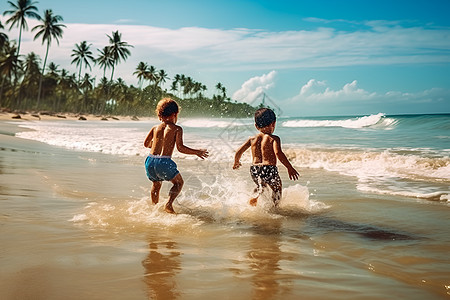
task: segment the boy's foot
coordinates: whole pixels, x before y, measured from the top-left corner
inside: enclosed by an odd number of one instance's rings
[[[172,205],[166,204],[165,209],[165,210],[167,213],[176,214],[176,213],[173,208]]]
[[[155,205],[158,204],[158,201],[153,201],[152,199],[152,203]]]
[[[257,199],[259,198],[253,198],[249,200],[249,204],[252,206],[256,206],[257,204]]]

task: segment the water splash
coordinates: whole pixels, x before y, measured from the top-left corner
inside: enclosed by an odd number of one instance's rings
[[[151,204],[149,197],[144,197],[139,200],[109,201],[107,200],[89,203],[84,209],[83,213],[75,215],[70,221],[80,224],[84,224],[92,228],[116,231],[144,231],[151,226],[156,226],[174,231],[193,232],[201,231],[200,226],[206,222],[229,224],[240,222],[251,222],[257,220],[277,219],[286,216],[293,216],[301,214],[312,214],[327,208],[325,204],[309,199],[309,191],[307,187],[297,184],[283,189],[283,197],[278,208],[274,210],[270,191],[266,191],[262,194],[256,207],[252,207],[248,204],[251,194],[249,187],[242,181],[227,182],[219,175],[212,184],[201,182],[201,186],[197,188],[187,188],[182,192],[173,205],[177,215],[168,214],[164,210],[165,199],[156,205]]]

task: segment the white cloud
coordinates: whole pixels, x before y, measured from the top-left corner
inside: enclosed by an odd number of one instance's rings
[[[296,102],[300,101],[305,102],[319,103],[332,102],[339,102],[362,101],[372,100],[378,97],[377,93],[373,92],[369,92],[365,90],[358,87],[357,79],[351,82],[344,85],[341,89],[333,90],[327,86],[325,81],[319,81],[315,79],[310,79],[307,83],[300,88],[300,93],[289,100],[292,102]]]
[[[349,106],[355,108],[384,107],[388,108],[397,107],[398,111],[409,112],[410,108],[416,105],[431,103],[436,107],[443,107],[448,106],[449,100],[448,96],[450,91],[442,88],[433,88],[413,93],[409,92],[391,91],[384,93],[371,92],[359,87],[356,80],[346,84],[340,89],[334,90],[327,86],[326,81],[319,81],[315,79],[310,79],[307,83],[302,86],[299,93],[285,102],[286,105],[300,104],[300,108],[305,106],[312,107],[321,108],[333,106],[337,107],[342,105],[346,110]]]
[[[374,21],[365,23],[365,28],[355,31],[339,31],[331,27],[311,30],[284,31],[276,32],[240,28],[228,30],[193,27],[173,29],[136,25],[114,24],[81,24],[67,23],[60,50],[52,49],[52,57],[67,59],[74,44],[84,40],[99,48],[108,43],[106,35],[116,30],[121,31],[124,40],[133,45],[140,57],[134,56],[133,61],[154,61],[157,65],[159,60],[175,60],[174,65],[187,64],[200,70],[244,70],[291,69],[309,67],[330,67],[341,66],[410,63],[414,64],[429,63],[450,63],[448,52],[450,48],[450,28],[430,29],[419,27],[402,27],[394,22]],[[36,43],[31,41],[35,33],[25,31],[23,44],[24,50],[36,51]],[[17,39],[17,30],[10,31],[10,38]],[[30,29],[37,23],[33,20],[29,20]],[[5,23],[6,17],[2,15],[0,19]]]
[[[256,98],[269,89],[274,86],[274,81],[276,74],[274,70],[270,72],[261,76],[256,76],[248,80],[242,84],[241,88],[234,93],[232,97],[233,100],[237,100],[243,102],[249,103],[253,102]]]
[[[318,81],[314,79],[310,79],[307,84],[306,84],[301,88],[300,93],[301,96],[305,96],[314,94],[320,92],[325,85],[327,83],[324,81]]]

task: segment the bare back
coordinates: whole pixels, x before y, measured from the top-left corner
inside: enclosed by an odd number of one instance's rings
[[[253,162],[254,165],[271,165],[275,166],[277,163],[277,157],[275,151],[275,136],[268,134],[260,133],[250,139]]]
[[[172,156],[173,151],[176,144],[177,134],[179,135],[180,127],[172,123],[162,122],[151,129],[144,143],[144,147],[151,147],[150,153],[153,155]]]

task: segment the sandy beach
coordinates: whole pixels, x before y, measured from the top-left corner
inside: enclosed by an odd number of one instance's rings
[[[41,112],[10,112],[0,111],[0,121],[14,120],[35,121],[40,121],[38,120],[47,121],[65,120],[69,121],[82,120],[96,121],[94,120],[104,121],[108,121],[143,120],[147,120],[151,118],[139,118],[135,116],[122,116],[100,115],[85,114],[63,113]]]

